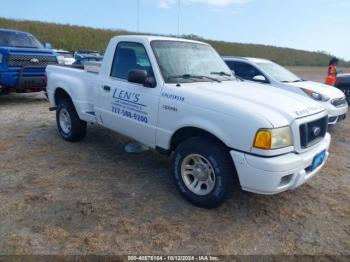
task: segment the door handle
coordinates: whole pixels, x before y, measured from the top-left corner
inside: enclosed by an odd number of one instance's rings
[[[109,86],[104,85],[103,88],[104,91],[110,92],[111,91],[111,87]]]

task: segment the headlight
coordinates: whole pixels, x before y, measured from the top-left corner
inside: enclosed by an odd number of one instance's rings
[[[302,88],[303,91],[313,99],[317,101],[321,101],[325,102],[330,101],[328,100],[331,99],[326,96],[316,92],[308,89],[304,89]]]
[[[271,150],[278,149],[291,146],[293,145],[292,132],[290,127],[288,126],[289,127],[285,127],[273,129],[261,129],[257,132],[253,146],[256,148],[266,150]]]
[[[3,59],[3,54],[0,53],[0,65],[2,63]]]

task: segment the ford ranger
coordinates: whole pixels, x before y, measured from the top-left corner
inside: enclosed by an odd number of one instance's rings
[[[263,89],[257,83],[243,82],[235,78],[220,56],[211,46],[201,42],[171,38],[147,36],[117,36],[110,41],[101,66],[97,63],[84,69],[55,66],[47,66],[48,95],[52,110],[56,110],[56,119],[60,135],[67,141],[78,141],[86,135],[87,122],[95,123],[132,138],[149,147],[169,156],[176,187],[187,200],[200,207],[213,208],[223,203],[236,180],[244,190],[262,194],[275,194],[298,187],[310,179],[324,166],[329,154],[330,136],[327,131],[328,123],[327,112],[317,103],[311,99],[270,86]]]
[[[42,91],[46,85],[45,76],[45,69],[48,64],[58,64],[57,55],[50,49],[46,48],[32,35],[28,33],[11,30],[0,29],[0,94],[12,92],[31,92]]]

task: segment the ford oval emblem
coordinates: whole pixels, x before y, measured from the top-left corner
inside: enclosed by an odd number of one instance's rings
[[[33,58],[29,61],[34,64],[38,64],[39,62],[40,61],[36,58]]]
[[[321,133],[321,128],[319,127],[314,127],[312,130],[313,135],[316,137],[320,135]]]

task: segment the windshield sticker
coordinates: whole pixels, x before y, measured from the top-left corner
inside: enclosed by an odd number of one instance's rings
[[[148,113],[146,110],[147,106],[141,103],[141,94],[127,91],[119,89],[115,89],[113,94],[112,107],[112,112],[123,117],[127,118],[143,123],[149,123],[149,118]]]
[[[179,102],[183,102],[185,101],[185,97],[179,96],[172,94],[164,92],[162,93],[162,97],[172,100],[179,101]]]

